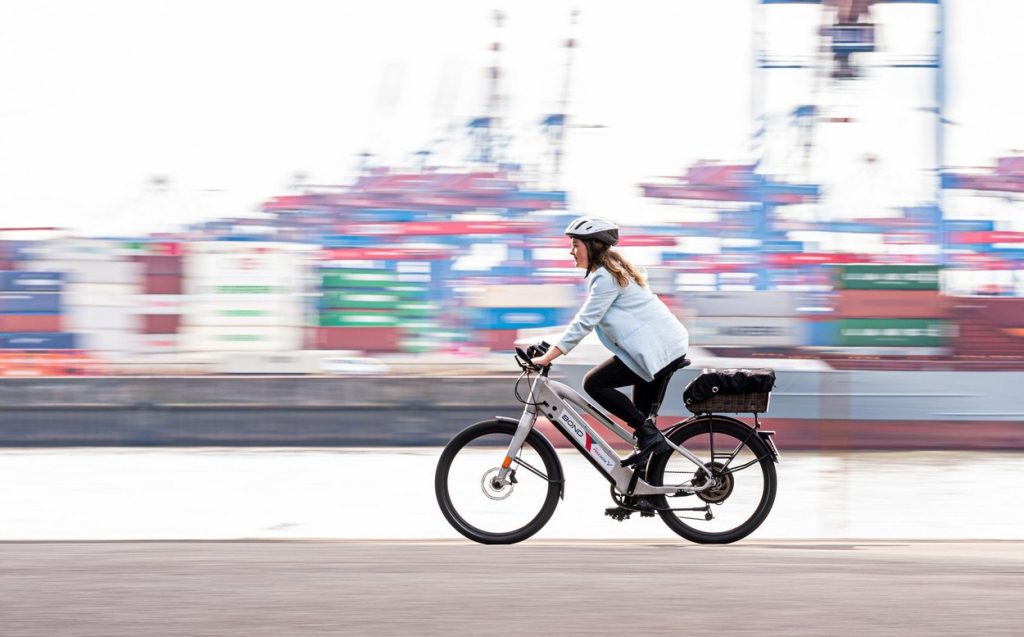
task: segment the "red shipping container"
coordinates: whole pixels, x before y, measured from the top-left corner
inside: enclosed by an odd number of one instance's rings
[[[486,329],[476,331],[474,335],[479,345],[495,351],[513,351],[514,347],[514,342],[517,337],[518,330],[497,330]]]
[[[143,281],[143,294],[173,295],[182,294],[183,288],[183,277],[179,274],[162,274],[146,276]]]
[[[1019,243],[1024,242],[1024,232],[1006,231],[974,231],[972,232],[960,232],[952,233],[951,242],[959,244],[980,244],[1003,243]]]
[[[1018,297],[1001,297],[997,298],[979,297],[950,297],[953,314],[960,319],[976,321],[989,325],[1007,327],[1024,327],[1024,298]]]
[[[134,261],[142,264],[145,275],[181,275],[183,271],[183,257],[171,255],[137,255],[131,258]]]
[[[953,342],[954,353],[960,356],[1011,357],[1024,357],[1024,328],[1002,327],[972,319],[964,319],[957,322],[957,337]]]
[[[178,334],[181,323],[181,315],[163,314],[165,315],[141,315],[142,323],[142,334]]]
[[[381,352],[398,350],[401,328],[395,327],[319,327],[311,329],[313,333],[312,345],[314,349],[325,350],[357,350]]]
[[[940,294],[936,291],[923,290],[840,290],[836,300],[834,318],[943,318],[949,314],[949,298]]]
[[[6,314],[0,316],[0,331],[5,332],[62,332],[62,315],[58,314]]]

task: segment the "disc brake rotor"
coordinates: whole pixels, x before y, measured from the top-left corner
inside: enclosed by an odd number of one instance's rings
[[[497,483],[497,476],[500,470],[497,466],[487,471],[483,476],[481,480],[481,487],[483,492],[489,499],[496,500],[502,500],[508,497],[512,493],[514,486],[511,482]]]

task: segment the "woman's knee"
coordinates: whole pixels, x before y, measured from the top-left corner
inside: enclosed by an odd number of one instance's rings
[[[594,392],[599,390],[603,387],[599,380],[599,375],[596,373],[597,369],[595,368],[586,373],[583,380],[583,389],[587,394],[594,395]]]

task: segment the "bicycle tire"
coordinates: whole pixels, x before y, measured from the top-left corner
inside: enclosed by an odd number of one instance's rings
[[[725,544],[735,542],[747,536],[760,526],[772,509],[777,491],[777,475],[771,451],[751,427],[733,419],[716,416],[699,418],[670,432],[668,438],[681,448],[689,440],[701,435],[720,434],[739,440],[748,447],[763,478],[763,484],[759,500],[750,516],[737,526],[721,532],[707,532],[695,527],[669,510],[658,510],[659,515],[667,526],[685,539],[702,544]],[[665,471],[669,461],[674,456],[679,459],[679,452],[657,454],[652,458],[647,469],[647,481],[654,486],[665,485]],[[672,501],[679,502],[675,497],[657,496],[653,500],[659,509],[668,509]]]
[[[442,513],[449,523],[461,534],[471,540],[484,544],[510,544],[520,542],[534,535],[549,521],[557,506],[562,491],[563,475],[560,463],[552,444],[538,432],[531,430],[524,443],[524,447],[530,446],[542,460],[548,482],[542,505],[535,516],[521,527],[503,532],[492,532],[478,527],[471,523],[458,511],[449,488],[449,472],[459,453],[475,440],[492,434],[513,436],[517,428],[517,423],[498,420],[488,420],[471,425],[456,435],[445,447],[439,459],[435,474],[435,494]]]

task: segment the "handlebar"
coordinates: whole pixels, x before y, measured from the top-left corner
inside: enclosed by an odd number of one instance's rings
[[[515,347],[515,359],[517,363],[524,372],[536,371],[540,371],[543,376],[547,376],[550,370],[551,365],[544,367],[539,366],[532,363],[530,355],[520,347]],[[532,346],[528,349],[532,350],[537,346]],[[543,351],[538,355],[543,355]],[[547,345],[545,342],[541,345]]]

